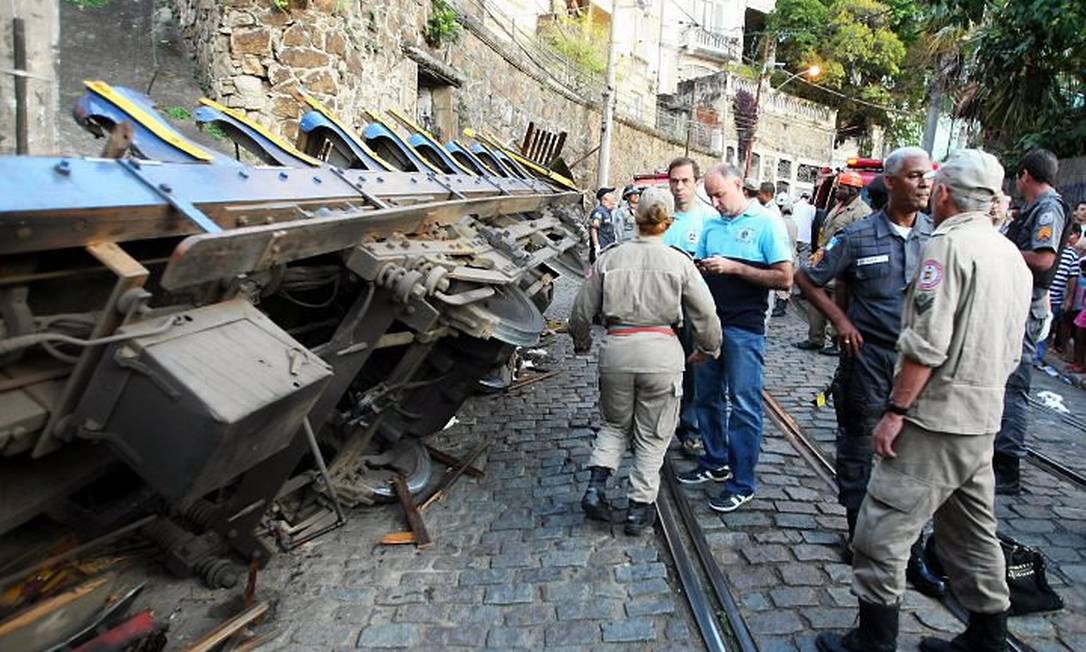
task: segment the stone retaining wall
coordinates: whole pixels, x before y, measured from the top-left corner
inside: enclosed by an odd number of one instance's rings
[[[303,93],[313,96],[356,127],[364,124],[363,109],[396,108],[414,114],[418,95],[419,66],[404,54],[404,47],[419,47],[460,73],[460,88],[452,88],[456,125],[484,129],[512,143],[519,142],[529,121],[544,129],[569,132],[563,156],[571,164],[597,146],[601,119],[596,98],[586,98],[548,78],[547,71],[518,55],[514,45],[469,18],[459,41],[440,50],[429,49],[421,36],[431,4],[428,0],[391,0],[385,3],[355,3],[342,0],[293,1],[281,11],[268,0],[174,0],[177,18],[196,63],[197,71],[211,98],[238,109],[291,140],[296,137]],[[644,125],[616,120],[613,136],[611,184],[626,184],[634,174],[664,168],[672,157],[683,154],[683,145]],[[574,168],[578,182],[587,189],[595,185],[596,154],[590,154]],[[720,152],[691,151],[705,166],[720,159]]]

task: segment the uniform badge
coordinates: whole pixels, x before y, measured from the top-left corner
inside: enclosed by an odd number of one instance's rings
[[[934,260],[928,260],[923,263],[918,276],[917,287],[921,290],[931,290],[937,287],[941,282],[943,278],[943,269],[941,264]]]
[[[1035,240],[1047,240],[1051,238],[1053,232],[1051,226],[1041,226],[1035,233]]]
[[[934,297],[932,294],[923,292],[917,292],[914,296],[914,304],[917,314],[921,315],[929,309],[931,308],[934,302]]]
[[[1055,215],[1051,212],[1047,212],[1038,217],[1038,225],[1050,225],[1054,223],[1055,219]]]

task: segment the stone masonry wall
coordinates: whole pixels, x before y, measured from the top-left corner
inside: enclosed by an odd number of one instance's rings
[[[270,0],[174,0],[178,20],[209,97],[239,110],[293,141],[297,134],[297,121],[303,111],[302,92],[313,96],[357,128],[364,124],[363,109],[398,108],[412,115],[416,110],[418,65],[403,54],[404,46],[416,46],[459,71],[465,81],[453,91],[459,125],[488,131],[512,143],[519,143],[530,120],[543,129],[569,132],[563,156],[571,165],[599,144],[600,117],[597,98],[587,98],[554,83],[543,69],[519,57],[514,47],[468,17],[460,40],[437,51],[427,47],[421,35],[430,9],[430,0],[391,0],[384,3],[335,0],[292,0],[285,9],[277,9]],[[633,174],[663,169],[671,158],[683,153],[683,142],[666,138],[648,126],[616,120],[612,138],[611,184],[620,186],[631,181]],[[596,154],[590,154],[573,169],[580,185],[588,189],[595,185]],[[720,159],[720,152],[691,151],[704,166]]]

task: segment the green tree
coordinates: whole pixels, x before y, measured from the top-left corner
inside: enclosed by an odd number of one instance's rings
[[[963,117],[977,120],[982,125],[985,142],[989,147],[1006,152],[1012,158],[1025,149],[1043,145],[1063,156],[1086,154],[1086,3],[1081,0],[1002,0],[988,4],[979,26],[971,36],[969,46],[972,54],[965,68],[966,84],[958,95],[958,112]],[[954,2],[951,7],[960,7],[971,2]]]
[[[902,133],[914,131],[901,127],[908,115],[918,110],[923,96],[923,72],[906,65],[909,59],[910,46],[917,38],[921,7],[916,0],[778,0],[775,11],[767,18],[767,35],[777,43],[776,58],[787,65],[778,77],[817,63],[822,72],[816,83],[845,97],[802,84],[788,87],[791,92],[838,108],[838,127],[842,132],[860,135],[868,133],[873,125],[894,126]],[[883,110],[873,105],[893,105],[906,112],[905,116]]]

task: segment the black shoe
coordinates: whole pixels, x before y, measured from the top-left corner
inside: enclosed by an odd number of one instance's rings
[[[840,355],[840,351],[839,347],[835,344],[830,344],[820,349],[817,353],[828,356],[835,356],[835,357]]]
[[[997,452],[993,455],[993,467],[995,475],[995,493],[999,495],[1017,495],[1021,494],[1020,475],[1020,460],[1016,457]]]
[[[1005,652],[1007,648],[1007,613],[989,614],[981,614],[970,612],[969,623],[965,632],[957,636],[950,641],[934,638],[924,638],[918,647],[924,652]]]
[[[749,494],[738,494],[725,491],[719,495],[709,500],[709,507],[713,510],[718,512],[729,513],[734,511],[753,498],[753,493]]]
[[[811,342],[808,340],[793,343],[793,346],[801,350],[809,350],[807,351],[819,350],[823,348],[823,345]]]
[[[581,506],[588,519],[611,523],[611,507],[606,497],[605,490],[607,480],[612,470],[602,467],[594,466],[590,467],[591,477],[589,486],[581,501]]]
[[[711,481],[716,482],[724,482],[732,477],[732,472],[728,466],[721,467],[720,469],[711,469],[699,466],[694,469],[676,474],[676,480],[682,484],[699,484]]]
[[[641,535],[644,529],[651,526],[655,520],[655,509],[653,503],[643,503],[631,500],[629,503],[629,507],[625,523],[624,532],[630,536],[637,536]]]
[[[827,632],[820,633],[816,640],[816,648],[822,652],[896,652],[899,610],[898,606],[882,606],[860,600],[859,607],[859,626],[844,635]]]
[[[946,594],[946,585],[942,578],[929,568],[926,562],[924,542],[922,534],[914,543],[911,549],[906,571],[907,581],[919,592],[927,596],[937,599],[943,598]]]

